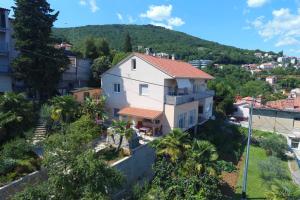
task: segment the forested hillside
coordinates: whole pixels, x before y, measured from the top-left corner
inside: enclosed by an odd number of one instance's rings
[[[87,26],[71,28],[54,28],[53,31],[54,37],[59,41],[67,41],[71,42],[76,50],[83,52],[84,48],[84,41],[88,38],[92,37],[97,38],[101,37],[106,39],[110,45],[110,47],[117,50],[121,50],[126,33],[129,33],[132,39],[132,43],[135,51],[137,51],[138,46],[147,47],[151,47],[157,52],[175,53],[180,59],[188,60],[195,59],[209,59],[215,61],[216,63],[229,64],[237,64],[258,62],[256,57],[255,59],[254,52],[256,51],[241,49],[216,43],[198,38],[184,33],[163,28],[151,25],[95,25],[91,26]]]

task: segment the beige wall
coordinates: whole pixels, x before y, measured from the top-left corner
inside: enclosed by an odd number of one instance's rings
[[[192,102],[176,106],[170,105],[165,105],[164,119],[165,119],[163,123],[163,132],[166,133],[170,131],[171,129],[178,128],[178,116],[183,113],[187,113],[186,123],[185,121],[186,127],[182,130],[184,131],[195,126],[198,122],[198,110],[199,102],[197,101],[193,101],[195,102]],[[196,110],[196,120],[195,124],[191,125],[190,126],[188,122],[190,111],[195,110]]]
[[[113,68],[106,73],[102,77],[102,88],[104,93],[107,97],[107,106],[112,114],[113,108],[117,108],[121,109],[128,106],[154,110],[163,111],[164,107],[164,95],[165,91],[164,84],[164,80],[171,77],[162,72],[141,59],[135,56],[132,57],[132,58],[117,66]],[[140,90],[139,87],[140,84],[148,84],[145,82],[149,82],[148,87],[149,94],[146,96],[141,96],[139,93]],[[113,83],[121,83],[121,92],[116,94],[113,90]],[[136,58],[136,70],[131,70],[131,59]],[[149,84],[154,83],[156,84]]]

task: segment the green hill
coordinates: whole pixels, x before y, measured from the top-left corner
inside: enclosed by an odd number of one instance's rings
[[[124,42],[124,37],[127,32],[130,34],[135,51],[137,51],[138,46],[147,47],[151,47],[157,52],[175,53],[180,59],[188,60],[195,59],[209,59],[215,61],[216,63],[229,64],[237,64],[258,62],[254,55],[255,51],[250,50],[246,50],[224,45],[218,43],[205,40],[180,32],[167,29],[151,25],[91,25],[87,26],[70,28],[54,28],[53,31],[54,37],[60,41],[64,40],[73,43],[75,49],[82,52],[84,45],[85,38],[92,37],[98,38],[100,37],[105,38],[109,43],[111,48],[118,50],[121,50]]]

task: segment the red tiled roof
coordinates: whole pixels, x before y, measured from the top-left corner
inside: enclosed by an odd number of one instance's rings
[[[120,115],[127,116],[138,117],[148,119],[152,119],[150,120],[156,119],[160,116],[162,115],[162,111],[158,111],[154,110],[144,109],[131,107],[127,107],[122,109],[117,113]]]
[[[167,74],[175,78],[194,78],[209,79],[213,79],[214,77],[208,74],[203,71],[198,69],[190,64],[182,61],[169,59],[156,57],[154,56],[143,54],[137,53],[133,54],[144,60],[148,62]]]
[[[266,103],[266,107],[280,110],[291,110],[300,111],[300,97],[296,97],[298,98],[288,99],[274,101],[270,101]]]

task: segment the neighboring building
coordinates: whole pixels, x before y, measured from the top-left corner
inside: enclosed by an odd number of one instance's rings
[[[240,67],[247,69],[248,70],[253,70],[257,69],[257,64],[244,64]]]
[[[243,97],[237,96],[234,105],[235,110],[232,116],[237,119],[237,120],[242,121],[248,120],[249,116],[249,109],[252,102],[256,108],[261,106],[261,98],[254,99],[251,97],[247,97],[241,98]]]
[[[269,70],[275,68],[275,67],[274,63],[270,62],[271,63],[264,63],[259,66],[259,68],[265,70]]]
[[[187,63],[170,59],[166,59],[138,53],[133,53],[118,64],[110,69],[102,75],[102,87],[103,93],[107,98],[107,110],[111,118],[119,119],[119,118],[130,121],[138,127],[147,127],[152,133],[152,135],[165,134],[175,128],[180,128],[184,131],[194,127],[198,124],[207,121],[212,115],[213,101],[214,91],[207,90],[207,81],[213,79],[213,77]]]
[[[11,55],[12,45],[12,36],[11,38],[12,32],[11,23],[9,18],[9,14],[10,10],[4,8],[0,8],[0,93],[2,93],[8,91],[12,91],[12,85],[11,70],[10,65],[11,59],[12,53]]]
[[[300,159],[300,147],[299,143],[300,139],[300,97],[292,99],[287,99],[275,101],[267,102],[265,106],[257,107],[253,108],[253,128],[255,129],[279,133],[284,135],[288,138],[288,143],[295,152]]]
[[[300,88],[294,88],[296,89],[292,89],[290,92],[290,98],[293,98],[300,97]]]
[[[92,88],[88,87],[84,87],[82,88],[78,88],[74,90],[71,91],[72,96],[73,95],[77,102],[82,103],[84,102],[87,97],[89,97],[93,99],[99,99],[102,92],[100,88]]]
[[[192,65],[192,66],[200,68],[205,67],[213,63],[213,61],[211,60],[207,60],[197,59],[199,60],[194,60],[188,62]]]
[[[65,55],[69,58],[70,62],[69,68],[64,72],[58,86],[59,93],[63,95],[68,93],[75,88],[79,88],[87,86],[90,79],[91,71],[91,61],[87,59],[79,59],[75,54],[70,51],[72,45],[66,43],[62,43],[62,44],[55,45],[55,48],[61,48],[65,50]]]
[[[256,52],[258,53],[254,53],[254,56],[259,57],[257,58],[262,58],[263,56],[264,55],[260,52]]]
[[[272,87],[277,81],[277,77],[275,76],[270,76],[266,77],[266,82],[270,84]]]

